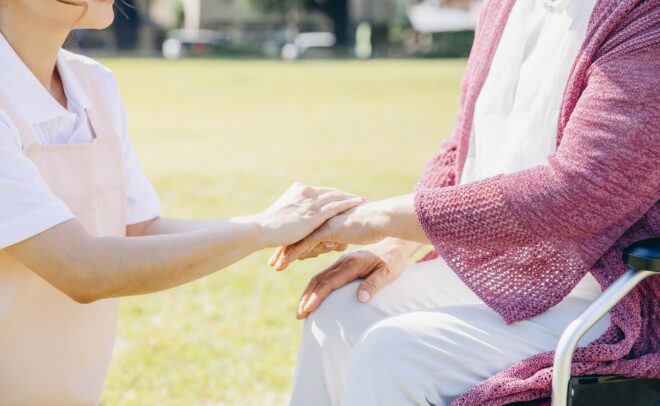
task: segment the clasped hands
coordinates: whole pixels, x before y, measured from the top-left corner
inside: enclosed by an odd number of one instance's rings
[[[312,278],[301,297],[296,314],[297,318],[303,319],[313,312],[330,293],[357,279],[363,279],[356,294],[359,301],[365,303],[381,288],[402,273],[409,258],[420,246],[428,241],[417,220],[412,194],[373,202],[329,188],[321,188],[295,184],[269,210],[273,213],[283,214],[281,205],[310,206],[305,210],[300,207],[288,214],[299,215],[299,219],[280,219],[290,224],[285,228],[296,230],[286,243],[280,245],[268,263],[279,271],[285,270],[294,261],[312,258],[331,251],[344,251],[349,244],[367,245],[358,250],[342,256],[329,267]]]

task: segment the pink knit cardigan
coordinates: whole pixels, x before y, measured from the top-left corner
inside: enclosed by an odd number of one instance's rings
[[[623,248],[634,241],[660,236],[660,13],[660,0],[598,0],[591,17],[585,40],[577,56],[565,88],[558,121],[557,150],[546,164],[508,175],[501,175],[462,185],[456,185],[466,157],[476,99],[485,80],[495,50],[515,0],[494,0],[485,2],[462,86],[458,123],[453,135],[442,144],[440,152],[429,164],[416,190],[415,201],[418,218],[433,246],[462,280],[509,324],[541,314],[562,300],[587,272],[591,272],[604,289],[626,270],[621,258]],[[660,378],[660,277],[650,277],[630,293],[610,312],[612,324],[599,339],[576,351],[573,375],[614,374]],[[498,405],[550,396],[553,353],[548,352],[524,360],[484,381],[458,398],[453,405]]]

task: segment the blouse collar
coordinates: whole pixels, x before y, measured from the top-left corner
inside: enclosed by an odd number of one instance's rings
[[[74,111],[91,108],[91,101],[69,66],[66,55],[67,51],[60,49],[58,53],[56,65],[62,81],[67,99],[68,109],[64,108],[46,89],[23,62],[0,32],[0,61],[2,65],[0,72],[0,91],[12,104],[26,120],[32,124],[38,124],[69,115]]]

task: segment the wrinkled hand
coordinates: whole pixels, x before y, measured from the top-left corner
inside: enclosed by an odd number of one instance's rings
[[[296,314],[297,319],[304,319],[312,312],[316,310],[325,298],[334,291],[357,279],[363,278],[365,280],[359,285],[357,296],[360,302],[365,303],[384,286],[398,277],[404,270],[408,259],[422,244],[389,238],[378,243],[366,246],[359,250],[344,255],[328,268],[312,278],[304,291],[299,303]]]
[[[364,202],[362,198],[342,192],[336,189],[325,187],[314,187],[295,183],[276,201],[266,210],[256,216],[256,222],[259,226],[260,234],[266,246],[273,247],[291,244],[304,238],[322,225],[328,219],[354,207]]]
[[[386,237],[382,232],[385,221],[382,217],[383,211],[381,202],[371,202],[363,204],[341,213],[331,218],[315,231],[308,236],[294,244],[279,248],[270,260],[270,265],[279,271],[284,270],[288,265],[297,260],[314,257],[326,252],[344,250],[348,244],[357,244],[362,245],[374,243],[382,240]]]

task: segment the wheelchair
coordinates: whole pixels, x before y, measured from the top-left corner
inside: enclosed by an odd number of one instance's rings
[[[552,398],[540,399],[535,401],[514,403],[508,406],[522,406],[547,405],[550,401],[552,406],[660,406],[660,379],[632,378],[613,375],[605,376],[593,376],[571,377],[571,361],[578,343],[585,333],[642,280],[660,273],[660,238],[652,238],[634,243],[625,249],[623,259],[629,269],[609,287],[576,319],[564,330],[556,347],[552,380]]]

